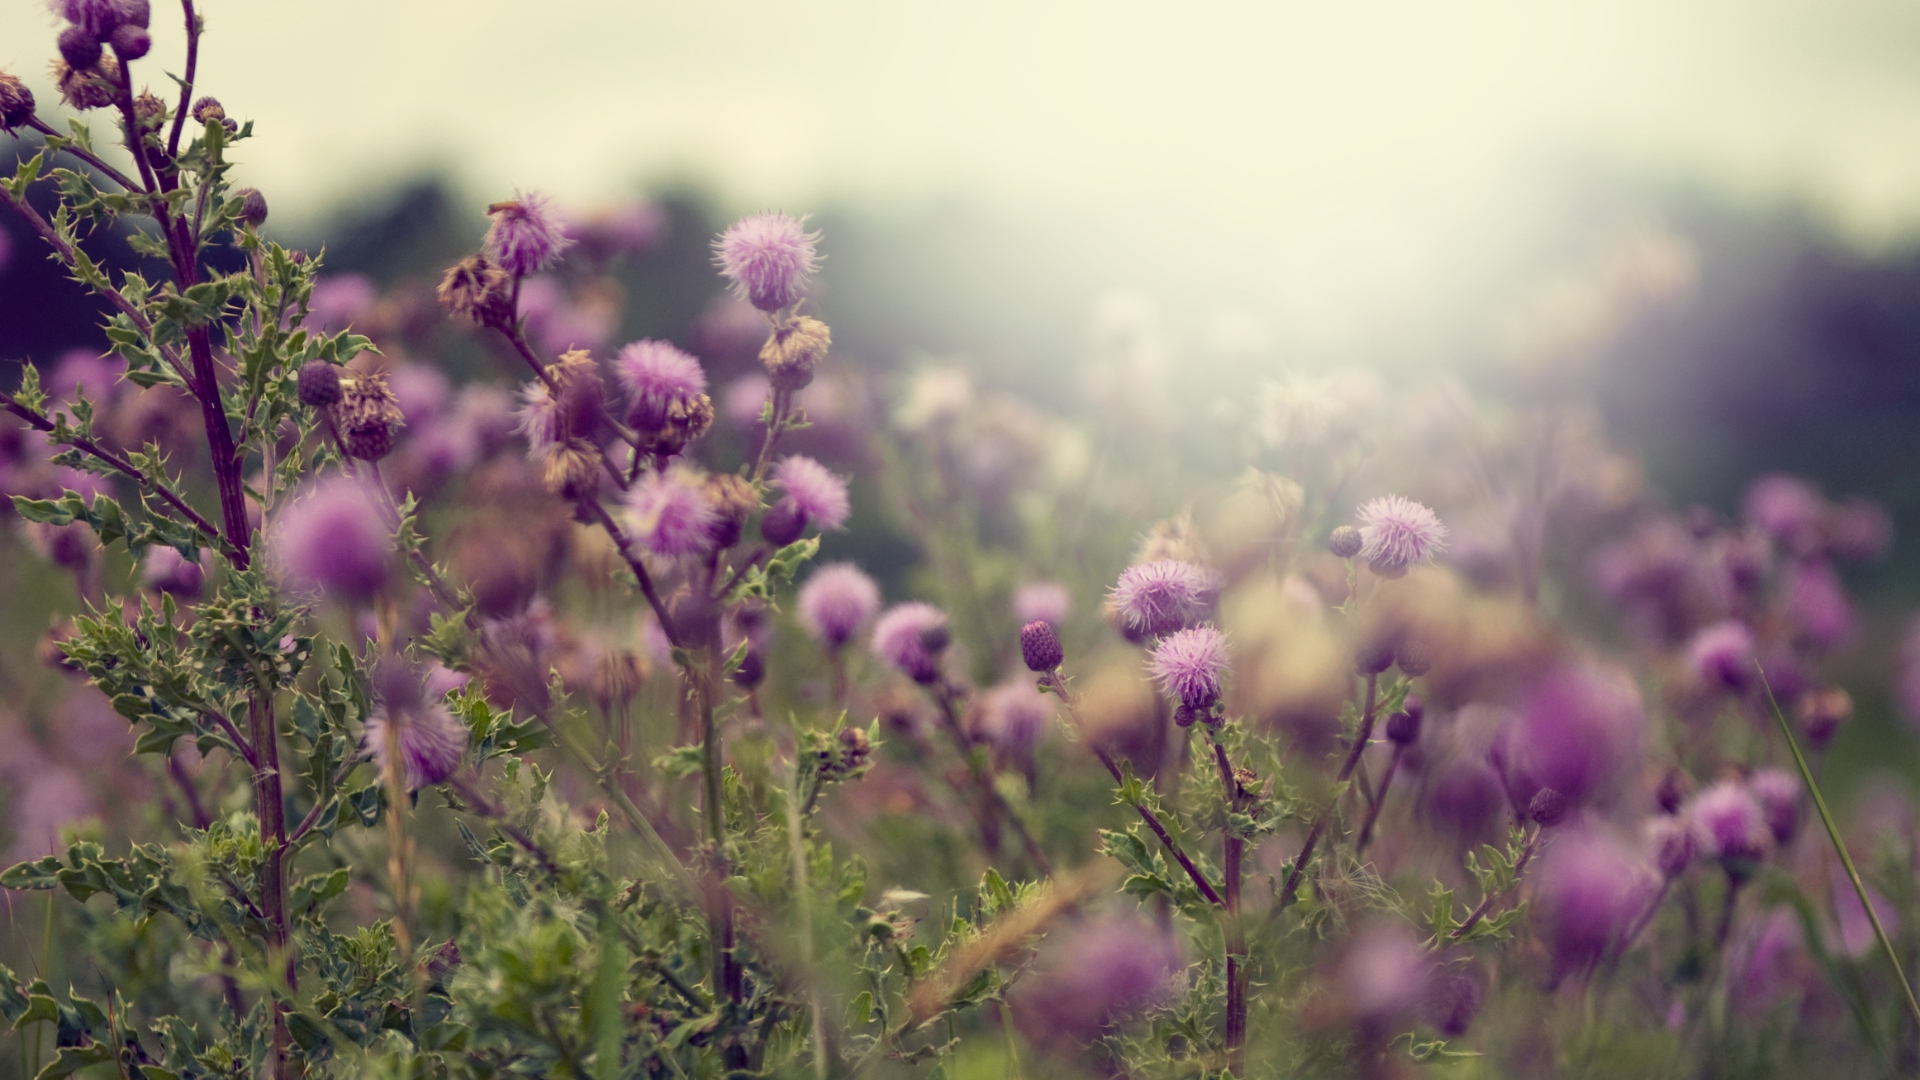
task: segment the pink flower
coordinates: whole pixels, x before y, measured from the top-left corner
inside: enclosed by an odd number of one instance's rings
[[[1605,833],[1571,830],[1557,837],[1541,857],[1532,910],[1553,959],[1555,979],[1582,970],[1624,943],[1625,933],[1644,909],[1652,890],[1652,877],[1643,863],[1623,844]]]
[[[1224,635],[1216,629],[1205,626],[1178,631],[1162,639],[1153,650],[1150,666],[1153,676],[1165,690],[1193,712],[1206,712],[1217,702],[1221,693],[1221,678],[1230,660]]]
[[[458,770],[469,741],[469,730],[442,705],[437,703],[420,703],[412,708],[390,710],[383,706],[366,719],[363,743],[384,775],[389,768],[396,739],[405,786],[411,791],[444,783]]]
[[[285,582],[299,591],[320,591],[354,603],[370,599],[388,580],[392,548],[391,534],[372,496],[359,481],[341,473],[317,481],[288,501],[269,524],[266,537],[273,566]]]
[[[803,297],[808,278],[818,266],[815,244],[820,234],[805,232],[803,221],[777,211],[743,218],[727,229],[715,243],[716,261],[724,276],[732,280],[736,293],[762,311],[775,312],[791,305]]]
[[[1033,974],[1020,982],[1010,1001],[1016,1025],[1035,1044],[1066,1054],[1082,1054],[1083,1045],[1099,1037],[1106,1026],[1133,1013],[1166,1003],[1178,993],[1175,976],[1182,964],[1179,947],[1172,935],[1135,914],[1103,916],[1049,936]]]
[[[499,266],[517,278],[533,274],[554,264],[572,241],[566,238],[560,223],[547,207],[548,197],[537,193],[515,192],[515,199],[490,205],[488,212],[493,219],[485,239],[485,250]]]
[[[1044,621],[1058,629],[1066,620],[1071,608],[1071,596],[1067,587],[1056,582],[1034,582],[1022,586],[1013,594],[1012,605],[1015,620],[1023,625],[1036,621]]]
[[[842,648],[879,609],[881,601],[879,588],[868,575],[850,562],[824,565],[814,572],[798,593],[798,614],[804,628],[815,640],[832,649]]]
[[[629,344],[621,349],[615,362],[618,377],[628,392],[628,424],[644,431],[658,430],[668,422],[670,407],[691,401],[707,391],[707,378],[698,359],[665,341],[646,339]]]
[[[1523,814],[1542,787],[1551,787],[1576,806],[1601,799],[1615,790],[1630,765],[1637,762],[1645,715],[1637,686],[1623,673],[1580,662],[1552,669],[1537,680],[1523,699],[1519,715],[1502,729],[1490,751],[1489,760],[1501,772],[1516,812]]]
[[[1414,565],[1430,561],[1444,548],[1448,531],[1435,513],[1424,505],[1397,495],[1389,495],[1372,500],[1360,508],[1362,546],[1359,555],[1377,573],[1385,577],[1399,577]]]
[[[1202,615],[1212,602],[1212,581],[1207,572],[1197,565],[1179,560],[1159,560],[1130,567],[1122,572],[1110,595],[1121,618],[1129,629],[1148,636],[1161,636],[1185,627]]]
[[[1699,682],[1712,688],[1738,690],[1748,685],[1754,676],[1754,640],[1751,632],[1741,621],[1729,619],[1709,626],[1697,632],[1687,646],[1687,665]]]
[[[1023,759],[1031,755],[1045,732],[1054,712],[1051,699],[1039,691],[1030,679],[1017,679],[989,690],[983,697],[979,723],[980,735],[1003,754]]]
[[[1697,794],[1684,811],[1709,854],[1722,859],[1755,859],[1763,856],[1771,845],[1772,835],[1762,806],[1747,787],[1734,781],[1722,781]]]
[[[636,540],[649,552],[669,558],[704,553],[712,546],[714,530],[720,520],[720,513],[706,496],[700,479],[684,466],[676,465],[663,472],[651,473],[641,478],[629,492],[627,502]]]
[[[791,510],[797,510],[805,518],[816,522],[824,532],[843,527],[850,513],[850,504],[846,483],[813,458],[801,455],[789,455],[774,467],[774,481],[786,491],[787,495],[783,502]]]
[[[916,601],[895,605],[880,616],[872,631],[872,649],[880,657],[919,683],[932,683],[939,678],[939,657],[949,642],[948,616],[931,604]]]

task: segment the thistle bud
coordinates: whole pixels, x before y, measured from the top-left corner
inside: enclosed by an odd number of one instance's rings
[[[297,377],[297,393],[300,401],[310,407],[318,409],[329,407],[340,401],[342,397],[341,381],[337,367],[326,360],[316,359],[307,362],[299,370]]]
[[[783,501],[767,511],[761,518],[760,530],[764,539],[776,548],[783,548],[797,541],[804,533],[806,526],[806,517],[804,512],[791,502]]]
[[[0,71],[0,130],[10,131],[29,122],[33,118],[35,110],[35,100],[29,88],[18,77]]]
[[[149,27],[151,18],[150,0],[118,0],[117,4],[123,24],[143,28]]]
[[[383,374],[361,376],[342,384],[343,395],[336,414],[341,427],[344,447],[350,457],[377,462],[391,451],[396,433],[403,426],[404,418]]]
[[[477,254],[464,259],[446,272],[437,290],[439,302],[451,312],[482,326],[510,332],[515,322],[512,293],[513,278],[484,255]]]
[[[1191,727],[1202,715],[1199,711],[1184,703],[1176,707],[1173,718],[1177,726],[1183,728]]]
[[[100,41],[80,25],[71,25],[61,32],[57,40],[57,46],[63,60],[73,69],[91,69],[101,58],[103,50]]]
[[[570,440],[564,444],[553,448],[546,456],[543,473],[543,484],[550,493],[575,502],[593,498],[598,493],[603,467],[603,458],[597,446],[580,440]]]
[[[1328,550],[1337,557],[1348,560],[1358,554],[1364,544],[1358,528],[1343,525],[1332,530],[1328,537],[1327,544]]]
[[[864,767],[871,753],[871,741],[865,729],[855,727],[842,728],[838,736],[842,754],[842,761],[837,772],[844,774],[855,772]]]
[[[134,104],[135,117],[141,129],[151,135],[163,128],[168,118],[168,108],[164,100],[150,91],[143,90],[135,99]],[[150,139],[149,144],[150,149],[158,149],[158,139]]]
[[[1424,703],[1419,697],[1409,694],[1403,701],[1401,708],[1406,713],[1417,723],[1424,717]]]
[[[1377,675],[1384,672],[1394,664],[1394,648],[1390,641],[1371,641],[1360,644],[1355,653],[1355,668],[1360,675]]]
[[[1064,659],[1064,650],[1054,626],[1045,620],[1036,620],[1021,627],[1020,638],[1023,660],[1032,672],[1045,673],[1057,669]]]
[[[203,96],[194,103],[191,110],[192,117],[201,124],[222,122],[226,119],[226,113],[222,104],[219,100],[211,96]]]
[[[240,206],[238,219],[247,226],[257,229],[268,219],[268,207],[263,195],[257,188],[247,187],[234,191],[230,197],[239,200]]]
[[[1557,790],[1549,788],[1541,788],[1533,797],[1528,806],[1528,817],[1543,828],[1559,824],[1566,816],[1569,809],[1568,800]]]
[[[1420,641],[1410,639],[1400,643],[1395,650],[1395,662],[1404,675],[1411,677],[1423,676],[1431,669],[1432,663],[1431,653]]]
[[[743,656],[739,665],[731,675],[732,681],[742,688],[751,690],[763,681],[765,674],[765,664],[758,652],[750,648]]]
[[[760,357],[774,389],[790,391],[801,389],[810,384],[816,368],[827,356],[831,343],[831,329],[820,320],[807,316],[798,316],[786,320],[775,329],[762,347]]]
[[[113,31],[109,40],[116,54],[124,61],[133,61],[144,57],[151,49],[151,36],[145,28],[129,24],[122,24]]]
[[[1402,711],[1391,714],[1388,718],[1386,726],[1386,733],[1389,740],[1400,746],[1410,745],[1418,739],[1421,723],[1418,716]]]

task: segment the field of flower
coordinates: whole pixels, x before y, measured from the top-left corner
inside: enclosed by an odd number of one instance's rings
[[[669,214],[646,200],[585,212],[526,190],[463,209],[481,243],[431,276],[333,271],[322,248],[286,247],[231,151],[272,154],[272,141],[193,84],[196,56],[148,59],[150,20],[182,16],[201,50],[192,1],[58,0],[57,103],[0,71],[0,118],[20,165],[0,182],[1,211],[49,256],[74,294],[98,299],[100,344],[8,370],[0,420],[0,784],[5,791],[0,1076],[237,1077],[1539,1077],[1910,1076],[1920,1065],[1920,836],[1909,791],[1891,782],[1831,784],[1829,749],[1912,776],[1858,729],[1920,708],[1920,637],[1899,672],[1859,661],[1863,617],[1848,576],[1890,554],[1894,524],[1878,502],[1780,473],[1754,476],[1733,511],[1666,505],[1601,420],[1582,372],[1623,331],[1694,286],[1698,268],[1672,234],[1628,231],[1517,309],[1491,384],[1380,377],[1360,366],[1272,367],[1197,395],[1137,299],[1102,304],[1067,394],[1050,398],[958,359],[878,365],[835,349],[832,242],[800,211],[749,214],[713,232],[677,340],[621,338],[628,266],[663,242]]]

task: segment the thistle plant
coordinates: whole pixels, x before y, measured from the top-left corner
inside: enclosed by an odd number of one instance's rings
[[[471,212],[474,246],[434,281],[382,289],[273,238],[265,194],[239,185],[229,155],[254,130],[196,84],[203,20],[189,0],[177,93],[155,94],[145,0],[60,0],[54,76],[69,116],[58,127],[20,79],[0,73],[0,118],[21,159],[0,197],[104,312],[105,355],[19,369],[0,452],[19,562],[70,578],[74,611],[52,625],[0,775],[13,794],[12,937],[0,992],[22,1075],[587,1077],[1392,1076],[1447,1062],[1493,1075],[1745,1074],[1840,1061],[1860,1076],[1910,1073],[1920,1032],[1905,974],[1917,924],[1913,822],[1902,804],[1853,841],[1819,789],[1824,749],[1853,733],[1853,697],[1827,673],[1860,630],[1838,566],[1886,547],[1885,514],[1782,476],[1757,482],[1738,522],[1703,510],[1677,516],[1620,483],[1622,461],[1545,379],[1493,404],[1427,409],[1359,372],[1279,372],[1184,428],[1162,337],[1135,305],[1109,304],[1091,337],[1083,411],[1048,412],[954,360],[894,369],[837,353],[820,279],[828,236],[779,211],[720,228],[694,270],[718,300],[693,340],[615,340],[619,267],[660,233],[644,207],[583,216],[531,190]],[[142,258],[121,266],[97,253],[113,233]],[[94,787],[65,762],[96,742]],[[399,301],[433,292],[444,322]]]

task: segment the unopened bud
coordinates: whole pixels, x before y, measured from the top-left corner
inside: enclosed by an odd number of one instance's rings
[[[61,32],[57,40],[57,46],[63,60],[71,67],[77,69],[91,69],[101,58],[103,50],[100,42],[84,28],[78,25],[71,25]]]
[[[54,68],[55,80],[64,101],[72,108],[82,111],[111,106],[117,101],[120,70],[118,62],[112,57],[103,55],[92,67],[76,67],[63,61],[55,61]]]
[[[751,689],[757,686],[763,681],[765,673],[764,662],[758,652],[749,648],[731,677],[735,684],[746,689]]]
[[[1355,655],[1355,666],[1358,673],[1364,675],[1379,675],[1394,664],[1394,650],[1391,641],[1373,641],[1364,643],[1357,648]]]
[[[1056,630],[1052,624],[1043,620],[1036,620],[1021,627],[1020,638],[1023,660],[1032,672],[1045,673],[1057,669],[1064,659],[1064,651]]]
[[[1328,537],[1327,544],[1328,550],[1336,556],[1343,559],[1349,559],[1357,555],[1364,544],[1358,528],[1343,525],[1332,530]]]
[[[816,368],[826,357],[831,345],[831,330],[824,322],[807,316],[797,316],[786,320],[775,329],[761,349],[760,357],[774,389],[791,391],[801,389],[810,384]]]
[[[1400,670],[1409,677],[1423,676],[1431,669],[1432,663],[1431,653],[1421,642],[1411,639],[1402,642],[1395,650],[1395,661]]]
[[[341,381],[337,367],[326,360],[317,359],[306,362],[299,370],[297,377],[297,394],[302,403],[313,408],[326,408],[340,401],[342,397]]]
[[[222,104],[219,100],[211,96],[203,96],[193,104],[191,114],[196,121],[203,124],[220,122],[226,120],[226,113]]]
[[[113,31],[109,40],[116,54],[124,61],[133,61],[142,58],[150,51],[152,42],[149,32],[145,28],[130,24],[122,24]]]
[[[783,548],[797,541],[805,531],[807,520],[805,512],[789,500],[784,500],[765,513],[761,518],[760,530],[764,539],[776,548]]]
[[[482,326],[511,332],[515,319],[512,294],[513,278],[482,253],[468,257],[445,272],[436,294],[441,304],[451,312]]]
[[[1403,711],[1391,714],[1387,719],[1386,732],[1388,739],[1398,745],[1403,746],[1409,745],[1418,740],[1421,724],[1420,719],[1414,715]]]
[[[1568,799],[1554,788],[1541,788],[1533,797],[1529,804],[1528,815],[1531,820],[1543,827],[1555,826],[1566,817],[1569,809]]]
[[[1182,728],[1190,727],[1200,718],[1201,714],[1190,706],[1183,703],[1176,707],[1173,718],[1176,725]]]
[[[257,229],[268,219],[268,207],[263,195],[257,188],[247,187],[234,191],[230,197],[239,200],[240,206],[238,219],[248,226]]]
[[[1401,708],[1405,712],[1416,721],[1422,720],[1424,713],[1424,702],[1418,697],[1409,693],[1404,699]]]
[[[35,100],[30,90],[22,80],[8,73],[0,72],[0,130],[10,131],[29,122],[35,114]]]

